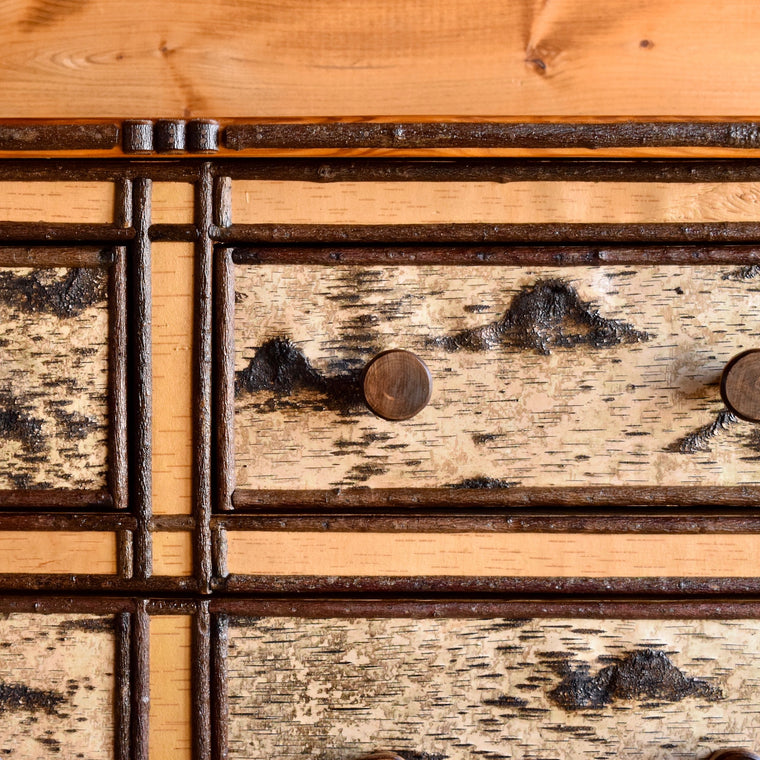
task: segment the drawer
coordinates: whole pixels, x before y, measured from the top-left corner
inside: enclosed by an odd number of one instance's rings
[[[755,347],[759,301],[755,248],[599,250],[591,247],[525,249],[490,246],[475,248],[323,247],[319,249],[233,248],[217,252],[217,289],[228,308],[218,313],[221,370],[218,391],[221,423],[228,425],[219,438],[223,484],[220,507],[242,509],[298,502],[310,505],[378,503],[403,490],[425,503],[571,504],[604,504],[678,506],[752,504],[757,497],[757,425],[729,412],[720,395],[721,372],[736,354]],[[430,397],[409,420],[387,420],[368,405],[368,369],[374,358],[390,350],[410,352],[429,369]]]
[[[124,249],[81,246],[77,248],[0,248],[0,320],[3,326],[0,372],[0,461],[0,506],[49,508],[94,506],[124,508],[126,504],[125,406],[126,402],[125,347],[125,312]]]
[[[377,750],[390,750],[405,758],[533,757],[537,758],[608,757],[697,758],[725,746],[751,746],[760,739],[756,649],[759,622],[739,607],[700,610],[672,605],[575,605],[503,603],[336,602],[262,603],[240,601],[217,605],[214,649],[217,683],[227,691],[219,701],[216,718],[230,758],[269,757],[278,760],[313,757],[356,758]]]

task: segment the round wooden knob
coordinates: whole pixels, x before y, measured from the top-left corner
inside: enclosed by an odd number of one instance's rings
[[[432,390],[432,377],[425,363],[411,352],[400,350],[390,350],[379,354],[370,361],[365,368],[363,378],[363,390],[366,403],[375,414],[385,419],[395,421],[409,419],[421,411],[430,401]]]
[[[753,422],[760,422],[760,350],[754,349],[740,354],[733,358],[726,366],[723,373],[721,383],[721,394],[724,402],[728,409],[738,417]]]
[[[707,760],[760,760],[760,756],[750,750],[742,748],[733,747],[731,748],[726,748],[713,752]]]

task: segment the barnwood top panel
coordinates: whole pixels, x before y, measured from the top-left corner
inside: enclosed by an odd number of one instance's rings
[[[447,0],[441,3],[334,0],[319,3],[218,0],[214,2],[75,0],[11,0],[3,5],[3,59],[0,65],[0,110],[5,117],[45,117],[62,118],[155,116],[318,116],[351,114],[576,115],[607,116],[616,115],[749,116],[760,113],[757,81],[760,10],[752,0],[669,2],[616,0],[595,5],[581,0],[499,2],[495,0]]]

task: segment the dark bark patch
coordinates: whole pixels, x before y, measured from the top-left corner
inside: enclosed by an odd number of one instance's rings
[[[94,617],[92,618],[87,618],[64,620],[58,625],[58,629],[62,632],[76,631],[87,632],[114,632],[114,617]]]
[[[102,270],[95,268],[71,268],[62,276],[52,269],[38,269],[22,276],[9,271],[0,272],[0,303],[31,313],[39,313],[52,314],[61,318],[76,317],[89,307],[106,300],[106,275]]]
[[[524,699],[517,697],[505,695],[501,695],[496,698],[483,700],[483,704],[489,706],[519,708],[527,707],[528,701]]]
[[[65,700],[64,694],[51,690],[44,690],[32,688],[23,684],[11,684],[0,682],[0,712],[15,711],[44,712],[51,715],[56,715],[58,708]]]
[[[67,412],[59,408],[55,408],[52,413],[58,428],[65,438],[71,440],[87,438],[90,433],[99,428],[98,422],[88,417],[77,412]]]
[[[566,673],[559,685],[548,693],[549,699],[555,704],[567,710],[596,709],[620,700],[660,700],[664,702],[677,702],[689,697],[695,697],[710,702],[721,700],[723,696],[721,689],[703,680],[687,676],[675,666],[664,652],[648,649],[630,653],[615,663],[601,669],[595,676],[590,676],[587,664]]]
[[[629,323],[603,318],[591,304],[581,300],[576,290],[568,283],[559,279],[547,279],[523,288],[512,300],[508,309],[502,318],[481,327],[461,331],[453,335],[433,338],[428,343],[449,351],[488,351],[502,346],[534,350],[547,356],[554,348],[569,348],[584,345],[597,349],[646,341],[651,338],[650,334],[634,329]]]
[[[246,368],[235,373],[235,396],[269,390],[274,395],[274,403],[269,404],[267,408],[274,409],[297,405],[287,399],[300,392],[310,392],[318,394],[322,400],[324,408],[345,413],[360,411],[364,408],[363,395],[361,385],[361,369],[345,365],[334,374],[326,375],[315,369],[301,350],[288,338],[276,337],[267,341],[258,349]]]
[[[739,421],[735,415],[727,410],[721,410],[714,421],[683,437],[666,448],[669,452],[685,454],[695,454],[709,449],[711,440],[721,433]]]
[[[0,438],[8,440],[15,440],[22,444],[27,454],[37,454],[45,450],[45,437],[42,432],[43,420],[30,416],[15,397],[7,393],[0,393]]]
[[[723,275],[722,280],[738,281],[748,281],[760,277],[760,265],[754,264],[735,269],[728,273]]]
[[[35,740],[44,746],[52,753],[60,753],[61,749],[61,742],[51,735],[49,735],[52,732],[47,732],[47,735],[41,737],[37,737]]]
[[[454,489],[503,489],[513,487],[518,483],[515,481],[511,481],[483,476],[468,478],[448,486]]]

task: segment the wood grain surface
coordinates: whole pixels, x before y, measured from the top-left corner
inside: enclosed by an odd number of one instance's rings
[[[753,746],[760,738],[756,653],[757,621],[544,619],[540,620],[474,620],[231,618],[229,629],[229,758],[269,757],[275,760],[326,757],[349,760],[376,749],[396,750],[405,758],[552,758],[602,757],[695,758],[725,746]]]
[[[192,511],[193,411],[193,359],[194,269],[195,263],[192,244],[176,243],[153,243],[151,248],[152,262],[152,362],[153,426],[152,479],[153,514],[188,514]]]
[[[191,713],[191,617],[182,615],[155,615],[150,618],[150,722],[149,755],[152,760],[191,760],[193,717]]]
[[[115,637],[113,617],[107,616],[11,613],[0,616],[0,705],[0,753],[4,756],[26,758],[91,758],[95,760],[110,760],[114,755]]]
[[[713,266],[517,268],[513,267],[240,265],[235,268],[235,464],[238,489],[324,489],[352,487],[434,487],[507,488],[518,486],[623,485],[730,485],[758,483],[756,427],[725,412],[718,386],[723,366],[739,351],[754,346],[758,301],[753,270]],[[387,422],[369,413],[357,388],[362,367],[375,353],[394,348],[413,351],[428,365],[433,377],[432,401],[414,418],[404,422]]]
[[[83,182],[65,181],[43,182],[7,182],[0,182],[0,221],[37,222],[45,221],[52,222],[105,223],[112,222],[114,218],[115,191],[113,182]]]
[[[329,224],[536,223],[648,223],[667,222],[754,221],[759,220],[760,182],[719,182],[701,183],[557,181],[475,182],[340,182],[320,183],[295,180],[233,180],[231,184],[231,223]]]
[[[435,4],[414,0],[389,5],[383,1],[331,0],[319,3],[217,0],[213,3],[139,0],[127,3],[98,0],[11,0],[4,5],[3,57],[0,72],[2,114],[7,117],[268,116],[378,114],[750,115],[760,113],[760,99],[753,74],[757,67],[760,12],[751,0],[671,2],[613,0],[602,7],[577,0],[546,3],[528,0],[506,4],[492,0],[449,0]]]
[[[631,534],[469,533],[289,532],[244,531],[230,530],[227,534],[227,571],[232,575],[328,576],[361,577],[447,576],[600,578],[714,577],[759,577],[760,569],[755,559],[760,548],[760,536],[753,534],[716,535],[712,534],[688,535]]]
[[[106,482],[108,418],[108,328],[107,275],[104,270],[95,268],[36,268],[0,268],[0,322],[3,326],[0,350],[0,488],[103,488]]]
[[[66,531],[30,531],[0,531],[0,573],[86,574],[117,574],[116,534],[108,532]]]

